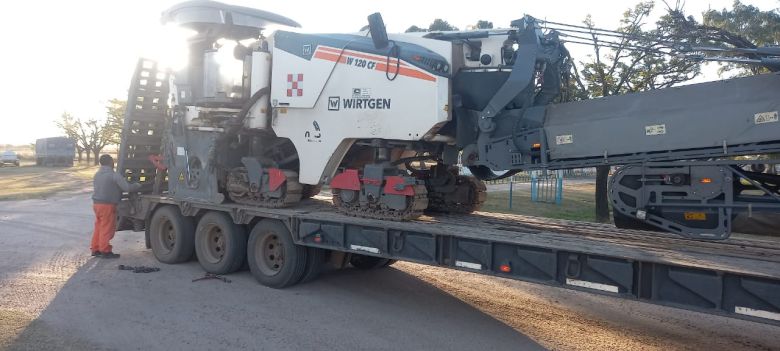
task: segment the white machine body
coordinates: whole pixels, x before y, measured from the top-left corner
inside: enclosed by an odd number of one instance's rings
[[[300,170],[299,181],[304,184],[316,184],[329,181],[351,145],[356,139],[423,140],[432,138],[439,127],[451,119],[449,107],[450,79],[426,71],[405,60],[326,45],[319,45],[306,49],[311,51],[310,59],[304,58],[274,46],[271,82],[272,130],[280,137],[289,138],[295,146],[301,163],[307,165]],[[421,42],[451,63],[451,43],[441,41],[401,35],[390,37],[398,41]],[[256,60],[268,60],[265,56],[253,57],[253,91],[257,80],[259,86],[264,85],[265,70],[254,70]],[[249,123],[251,128],[264,128],[263,123]],[[260,101],[253,110],[268,105]]]

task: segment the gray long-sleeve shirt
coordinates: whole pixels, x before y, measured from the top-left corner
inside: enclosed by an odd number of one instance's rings
[[[94,203],[109,204],[119,204],[121,197],[123,191],[128,192],[134,191],[140,188],[141,184],[134,183],[132,184],[128,183],[122,176],[114,172],[113,168],[108,166],[101,166],[99,170],[96,173],[93,180],[94,190],[92,198]]]

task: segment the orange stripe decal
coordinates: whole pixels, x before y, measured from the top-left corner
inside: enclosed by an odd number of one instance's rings
[[[383,62],[387,62],[387,57],[377,56],[363,53],[350,50],[344,50],[344,55],[362,58],[377,61]],[[326,52],[333,53],[337,55],[341,54],[342,49],[337,49],[329,47],[320,46],[317,51],[321,50]],[[393,58],[390,58],[390,63],[395,64],[397,60]],[[403,66],[407,66],[407,64],[403,62],[399,63]]]
[[[411,69],[403,67],[398,67],[398,74],[414,78],[435,82],[436,78],[432,76],[421,71]],[[392,64],[388,67],[385,63],[379,63],[375,66],[377,71],[388,72],[392,75],[396,74],[396,66]]]
[[[396,68],[396,61],[391,60],[391,63],[388,68],[386,61],[375,63],[374,70],[382,72],[387,72],[392,75],[398,74],[399,75],[422,80],[434,82],[436,81],[436,77],[419,70],[410,67],[402,62],[400,63],[400,67]],[[345,52],[340,58],[339,56],[340,50],[334,54],[331,50],[322,50],[323,48],[319,47],[315,53],[314,58],[320,59],[333,62],[337,61],[342,64],[347,64],[347,56],[365,58],[370,55],[359,55]]]

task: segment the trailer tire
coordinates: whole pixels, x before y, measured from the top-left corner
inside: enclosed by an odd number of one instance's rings
[[[315,279],[319,276],[323,269],[326,262],[326,250],[318,248],[308,247],[307,250],[307,261],[305,269],[302,277],[299,283],[306,283],[311,281]]]
[[[150,223],[150,240],[152,252],[158,261],[169,264],[179,263],[189,261],[192,257],[194,253],[195,239],[194,240],[195,228],[192,218],[183,216],[179,210],[173,206],[164,206],[153,213]]]
[[[246,252],[249,268],[253,275],[262,285],[277,289],[284,288],[299,283],[306,273],[308,248],[295,244],[289,231],[283,223],[277,220],[264,219],[257,223],[250,233]]]
[[[354,267],[361,270],[367,270],[381,268],[387,266],[391,260],[385,258],[355,254],[352,254],[350,260],[350,264]]]
[[[247,242],[246,233],[243,227],[234,223],[226,213],[212,211],[207,213],[199,220],[195,234],[195,251],[199,262],[206,272],[217,274],[225,274],[237,271],[242,265],[246,257],[246,248]]]

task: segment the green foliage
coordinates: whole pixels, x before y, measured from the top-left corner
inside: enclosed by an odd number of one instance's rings
[[[681,10],[675,9],[669,9],[667,24],[671,32],[675,34],[674,38],[692,47],[743,48],[754,48],[758,46],[770,46],[780,44],[780,14],[777,9],[763,11],[754,6],[742,4],[739,0],[735,0],[731,9],[709,10],[703,13],[703,22],[699,23],[692,16],[685,16]],[[765,68],[758,66],[733,63],[722,63],[719,74],[729,72],[736,76],[742,76],[759,74],[768,72]],[[747,53],[746,58],[757,58]]]
[[[413,25],[406,29],[405,33],[420,32],[427,32],[427,30],[423,28],[421,28],[415,25]]]
[[[478,29],[493,29],[493,23],[485,20],[479,20],[476,25],[475,28]]]
[[[437,18],[431,24],[428,29],[428,31],[456,31],[459,29],[446,21],[441,19]]]
[[[739,0],[735,0],[731,10],[724,9],[720,11],[710,10],[703,14],[703,25],[718,28],[733,33],[737,33],[750,42],[749,47],[776,45],[780,42],[780,15],[777,10],[763,11],[754,6],[742,4]],[[746,66],[729,63],[723,65],[719,71],[720,75],[726,72],[736,71],[736,76],[753,75],[768,72],[765,68],[757,66]]]
[[[625,34],[616,44],[605,45],[594,31],[596,26],[591,17],[587,16],[584,22],[585,26],[590,28],[593,51],[585,62],[581,62],[582,69],[578,72],[584,89],[590,98],[609,96],[669,87],[692,79],[700,74],[700,65],[690,60],[667,54],[663,50],[667,45],[667,40],[672,34],[666,22],[671,19],[664,15],[656,24],[655,28],[647,30],[642,28],[654,8],[654,2],[647,1],[639,3],[625,12],[616,31]]]

